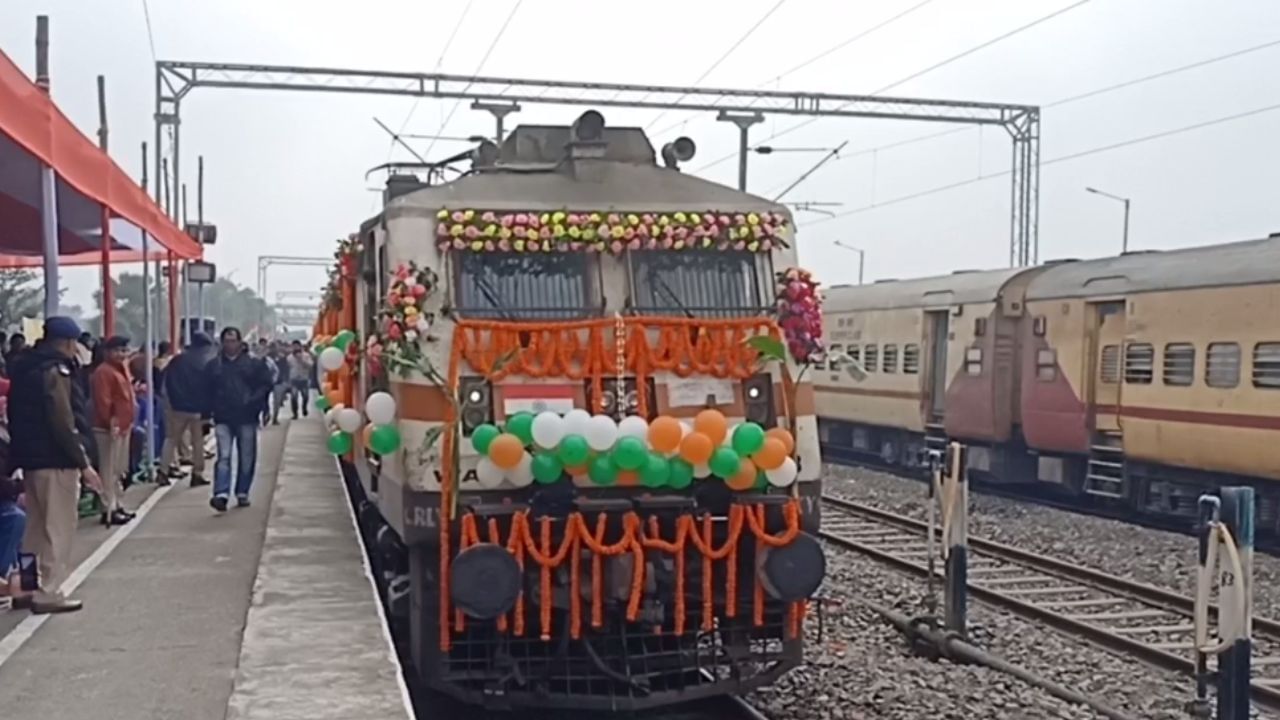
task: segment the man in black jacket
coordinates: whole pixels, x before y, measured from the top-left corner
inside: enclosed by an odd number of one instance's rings
[[[80,480],[97,492],[102,493],[101,479],[91,465],[77,426],[77,417],[85,415],[83,396],[73,388],[76,348],[80,330],[72,318],[50,317],[45,322],[44,337],[38,346],[15,357],[11,369],[12,382],[8,406],[13,466],[23,469],[28,519],[23,546],[37,555],[41,583],[32,600],[33,613],[69,612],[81,609],[80,601],[66,598],[59,588],[66,578],[77,524]]]
[[[237,457],[235,492],[239,507],[250,505],[249,495],[256,465],[258,417],[273,383],[265,360],[251,357],[246,351],[240,330],[228,326],[220,333],[221,351],[207,364],[205,376],[211,401],[217,447],[214,487],[210,505],[219,512],[226,512],[230,491],[233,448]]]
[[[202,440],[202,422],[212,411],[212,398],[205,372],[213,351],[211,339],[203,333],[193,333],[191,344],[168,363],[164,373],[164,388],[170,410],[168,417],[161,463],[163,472],[171,477],[180,476],[176,463],[179,451],[188,442],[191,446],[190,455],[192,464],[191,487],[197,487],[210,484],[203,474],[205,458]]]

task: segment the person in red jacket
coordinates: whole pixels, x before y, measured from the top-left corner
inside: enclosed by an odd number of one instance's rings
[[[93,405],[93,429],[99,457],[99,468],[103,486],[101,516],[103,525],[120,525],[129,522],[135,515],[124,510],[121,499],[123,494],[121,480],[128,467],[130,433],[133,425],[136,402],[132,381],[127,366],[129,355],[129,339],[122,336],[113,336],[105,342],[106,360],[93,371],[90,382]]]

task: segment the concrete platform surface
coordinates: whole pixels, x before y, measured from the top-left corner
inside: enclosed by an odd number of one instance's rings
[[[0,612],[0,718],[7,720],[204,720],[305,717],[315,719],[409,718],[402,682],[381,622],[336,466],[323,447],[323,428],[313,419],[262,431],[252,507],[216,514],[208,507],[208,488],[191,489],[184,480],[169,488],[131,488],[126,503],[143,511],[132,524],[110,530],[85,522],[78,532],[73,560],[74,595],[86,603],[81,613],[36,617],[24,611]]]

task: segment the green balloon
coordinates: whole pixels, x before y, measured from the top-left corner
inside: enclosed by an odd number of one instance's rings
[[[532,427],[534,416],[532,413],[524,412],[519,412],[507,419],[505,426],[506,432],[513,434],[519,438],[523,444],[527,446],[533,444]]]
[[[612,452],[614,462],[619,468],[627,470],[637,470],[647,463],[648,453],[644,442],[635,436],[625,436],[617,440]]]
[[[332,344],[345,352],[350,343],[354,341],[356,337],[354,332],[350,330],[343,330],[335,336]]]
[[[770,485],[764,471],[758,471],[754,487],[755,490],[760,491],[764,491],[768,489]]]
[[[663,456],[656,454],[650,454],[645,463],[640,469],[639,474],[640,481],[644,486],[652,488],[662,487],[670,480],[671,470],[669,461]]]
[[[534,455],[531,466],[533,476],[539,483],[548,484],[556,482],[561,478],[563,471],[563,466],[561,462],[555,455],[548,453],[539,453]]]
[[[719,446],[713,453],[708,464],[713,474],[724,479],[732,477],[738,470],[740,466],[740,458],[738,454],[733,448],[725,446]]]
[[[692,466],[686,461],[678,457],[669,460],[669,477],[667,483],[672,489],[683,489],[692,484],[694,477],[694,471]]]
[[[764,429],[759,425],[753,422],[744,422],[735,428],[732,438],[732,446],[740,456],[749,456],[760,450],[766,437]]]
[[[315,401],[315,407],[322,412],[327,411],[331,406],[329,399],[320,394]]]
[[[597,456],[590,465],[588,474],[590,478],[596,485],[607,486],[613,485],[617,482],[618,471],[609,456],[605,455]]]
[[[489,447],[493,440],[500,434],[500,430],[494,425],[489,423],[485,423],[476,427],[472,432],[472,443],[477,452],[483,455],[487,455]]]
[[[577,466],[587,462],[590,457],[590,446],[582,435],[566,435],[560,442],[558,449],[558,456],[564,465]]]
[[[352,448],[352,436],[348,433],[340,431],[335,431],[329,436],[327,444],[330,452],[336,455],[341,455],[349,452]]]
[[[384,455],[393,453],[400,448],[401,438],[399,430],[395,425],[376,425],[369,435],[369,445],[371,450],[377,454]]]

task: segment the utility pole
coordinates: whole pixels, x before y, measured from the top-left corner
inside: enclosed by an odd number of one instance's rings
[[[1123,223],[1122,246],[1122,254],[1128,251],[1129,237],[1129,224],[1131,199],[1129,198],[1116,195],[1091,187],[1085,187],[1087,192],[1094,194],[1123,203],[1124,210]]]
[[[58,220],[55,173],[51,166],[41,165],[41,177],[43,268],[45,284],[44,303],[44,314],[46,319],[57,314],[60,298],[58,254]],[[49,72],[49,16],[37,16],[36,49],[36,86],[49,96],[51,84]]]
[[[764,121],[763,114],[759,112],[749,113],[736,113],[722,110],[717,116],[717,121],[731,122],[739,128],[739,156],[738,189],[745,192],[747,187],[747,160],[749,152],[749,127]]]
[[[109,209],[104,203],[101,208],[101,302],[102,306],[101,327],[102,337],[109,337],[114,334],[114,294],[111,275],[111,246],[112,242]],[[108,125],[106,109],[106,100],[105,77],[98,74],[97,81],[99,120],[98,140],[100,148],[105,154],[108,150]]]
[[[857,253],[859,258],[858,271],[858,285],[862,285],[864,281],[864,270],[865,252],[863,249],[852,246],[838,240],[833,243],[839,247]]]
[[[203,206],[203,180],[204,172],[203,155],[199,155],[197,169],[197,224],[201,229],[201,243],[204,239]],[[203,333],[205,312],[204,303],[204,291],[205,283],[197,283],[197,325]]]

